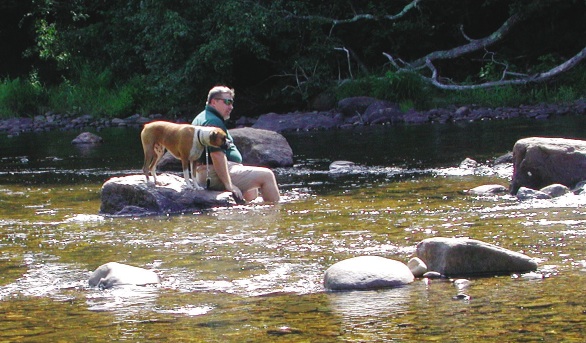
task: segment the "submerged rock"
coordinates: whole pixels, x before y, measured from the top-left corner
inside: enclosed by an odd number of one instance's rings
[[[469,190],[468,189],[468,193],[476,195],[492,195],[507,194],[508,192],[508,188],[502,185],[494,184],[487,184],[489,185],[484,185],[473,188]]]
[[[114,262],[109,262],[98,267],[91,275],[88,282],[91,287],[99,287],[105,289],[121,285],[132,285],[143,286],[151,284],[160,284],[160,277],[153,271],[152,271],[137,267]]]
[[[377,256],[360,256],[338,262],[327,269],[324,278],[324,287],[331,290],[367,290],[396,287],[408,284],[414,281],[414,276],[407,266],[402,262]]]
[[[103,138],[99,136],[89,132],[83,132],[74,139],[73,139],[71,143],[74,144],[98,144],[103,142]]]
[[[417,257],[421,258],[426,264],[429,270],[436,271],[447,276],[470,275],[493,275],[508,274],[516,272],[525,272],[537,270],[537,262],[533,259],[523,254],[480,241],[466,238],[454,238],[436,237],[423,240],[417,245],[416,252]]]
[[[517,192],[516,197],[520,200],[544,199],[551,199],[550,195],[541,191],[532,189],[525,187],[520,187]]]
[[[357,167],[356,163],[349,161],[339,160],[341,161],[335,161],[330,164],[328,168],[329,172],[336,173],[343,173],[351,171]]]

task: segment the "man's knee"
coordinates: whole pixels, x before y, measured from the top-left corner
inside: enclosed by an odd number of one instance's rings
[[[256,167],[254,171],[255,177],[258,181],[265,181],[274,179],[274,175],[272,171],[268,168],[262,167]]]

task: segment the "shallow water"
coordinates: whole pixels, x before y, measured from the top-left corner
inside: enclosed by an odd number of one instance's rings
[[[484,165],[476,170],[456,168],[466,156],[484,162],[507,152],[520,137],[538,135],[584,138],[584,120],[577,116],[547,121],[520,121],[368,128],[354,131],[298,133],[286,135],[295,153],[296,166],[275,170],[285,199],[277,206],[240,206],[184,215],[134,218],[111,218],[98,215],[101,184],[110,177],[138,172],[143,159],[137,130],[115,129],[100,132],[106,142],[98,148],[81,150],[69,144],[77,133],[51,133],[0,138],[0,341],[15,342],[79,341],[204,342],[323,342],[518,341],[583,342],[586,328],[586,302],[583,293],[586,276],[586,197],[571,196],[548,201],[520,202],[511,197],[476,197],[463,191],[489,182],[508,185],[511,167],[497,170]],[[436,236],[472,237],[541,259],[537,273],[469,279],[472,283],[462,290],[449,280],[417,279],[413,284],[397,289],[356,292],[326,292],[322,285],[323,272],[335,262],[359,255],[379,255],[407,262],[419,240]],[[88,273],[110,260],[159,271],[163,281],[160,286],[114,288],[107,291],[88,287]],[[342,159],[357,162],[360,166],[351,173],[330,173],[328,163]],[[470,299],[453,299],[463,291]]]

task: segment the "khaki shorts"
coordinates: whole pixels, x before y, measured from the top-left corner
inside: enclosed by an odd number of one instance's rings
[[[266,173],[266,168],[263,167],[247,166],[237,163],[228,161],[228,170],[233,184],[243,192],[245,192],[251,189],[259,187],[255,180],[259,180],[259,173]],[[209,165],[210,190],[224,191],[225,187],[224,186],[218,177],[213,166],[214,165]],[[206,180],[208,176],[208,166],[204,165],[199,165],[196,170],[196,178],[198,185],[204,188],[206,187]]]

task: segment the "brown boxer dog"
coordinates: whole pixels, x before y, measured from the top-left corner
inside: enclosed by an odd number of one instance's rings
[[[196,126],[189,124],[180,124],[163,121],[155,121],[145,124],[141,133],[141,139],[144,152],[144,164],[142,169],[145,175],[147,184],[149,181],[149,173],[153,176],[154,184],[157,185],[156,174],[156,166],[166,149],[176,158],[181,160],[183,173],[187,188],[202,188],[196,184],[195,174],[196,160],[199,159],[206,146],[210,146],[227,149],[231,143],[227,138],[226,134],[222,129],[215,127]]]

